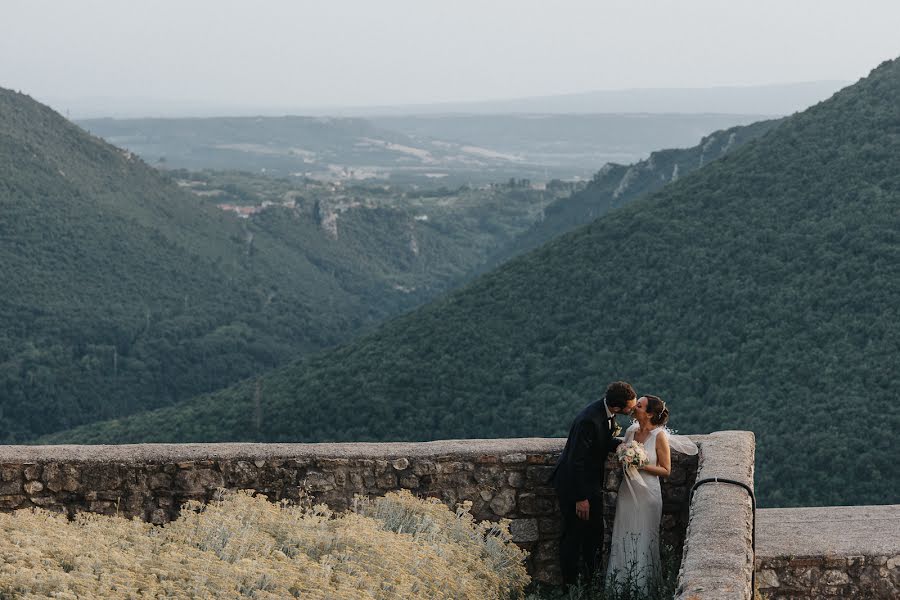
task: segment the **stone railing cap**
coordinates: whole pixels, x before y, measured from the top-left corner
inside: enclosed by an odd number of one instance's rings
[[[481,455],[504,455],[518,453],[533,454],[558,453],[564,448],[565,438],[514,438],[510,439],[474,439],[410,442],[278,443],[202,443],[168,444],[82,445],[50,445],[44,446],[12,445],[0,446],[0,463],[59,462],[148,462],[153,463],[198,460],[325,458],[450,457],[477,457]],[[711,436],[689,436],[700,444]]]
[[[900,505],[878,505],[874,506],[862,506],[783,508],[761,509],[757,512],[757,561],[772,558],[789,558],[867,555],[872,556],[900,556]]]
[[[750,496],[744,488],[728,483],[708,483],[697,489],[690,506],[690,517],[679,579],[679,588],[676,597],[680,600],[719,600],[744,598],[749,600],[752,596],[751,580],[754,566],[751,544],[753,527]],[[755,440],[753,433],[744,431],[720,431],[703,437],[700,442],[701,454],[696,481],[715,477],[733,480],[753,487]]]

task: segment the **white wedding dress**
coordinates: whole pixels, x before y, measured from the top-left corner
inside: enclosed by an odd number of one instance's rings
[[[660,524],[662,512],[662,499],[659,476],[639,470],[637,479],[633,480],[624,473],[619,487],[607,571],[607,584],[619,586],[626,585],[629,580],[640,589],[646,589],[649,583],[661,575],[659,545]],[[685,436],[670,435],[664,427],[656,427],[643,443],[649,464],[657,466],[656,442],[659,435],[669,436],[670,446],[674,450],[688,454],[697,454],[697,446]],[[624,443],[632,442],[639,427],[636,421],[626,431]]]

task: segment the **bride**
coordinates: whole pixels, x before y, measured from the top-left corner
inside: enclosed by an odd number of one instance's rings
[[[659,546],[659,535],[662,507],[660,477],[669,477],[671,469],[670,447],[685,454],[697,454],[697,446],[684,436],[672,436],[665,427],[670,415],[664,401],[657,397],[649,395],[640,397],[632,414],[635,421],[626,431],[624,443],[636,441],[644,445],[648,463],[631,477],[626,473],[619,488],[606,577],[607,584],[619,588],[635,585],[642,590],[646,590],[661,577]]]

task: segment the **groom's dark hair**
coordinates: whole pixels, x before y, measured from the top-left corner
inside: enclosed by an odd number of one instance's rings
[[[609,384],[605,393],[606,405],[610,408],[625,408],[629,401],[633,400],[637,397],[635,391],[629,383],[622,381],[617,381]]]

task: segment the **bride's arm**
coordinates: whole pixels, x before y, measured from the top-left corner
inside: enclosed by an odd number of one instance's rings
[[[656,434],[656,444],[657,466],[649,465],[642,467],[642,470],[648,473],[662,477],[669,477],[671,468],[670,450],[667,437],[664,433]]]

